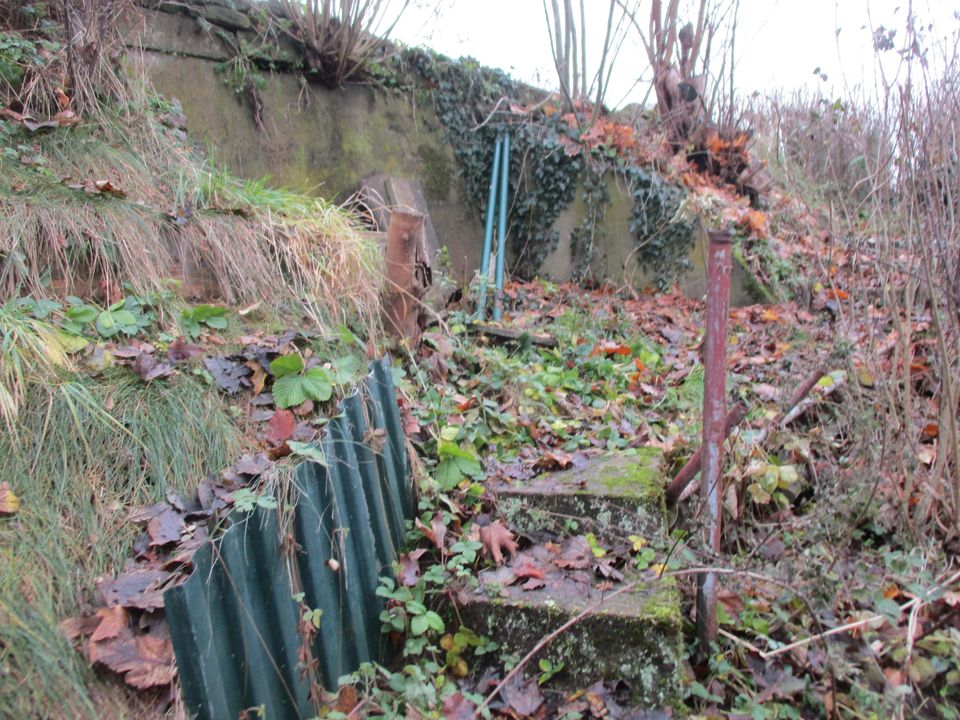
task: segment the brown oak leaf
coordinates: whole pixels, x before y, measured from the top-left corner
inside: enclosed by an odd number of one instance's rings
[[[511,559],[516,555],[518,548],[512,532],[504,526],[499,520],[481,528],[479,532],[484,554],[490,557],[496,565],[502,565],[504,561],[504,552],[508,553]]]

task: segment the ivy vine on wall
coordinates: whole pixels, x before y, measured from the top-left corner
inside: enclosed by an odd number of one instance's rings
[[[557,246],[559,235],[552,227],[558,216],[573,201],[582,165],[582,159],[567,155],[559,139],[564,124],[558,115],[533,114],[519,116],[509,110],[511,103],[519,102],[525,91],[502,71],[483,67],[469,59],[453,60],[422,50],[407,50],[402,61],[419,74],[431,89],[430,96],[454,152],[466,197],[465,202],[484,214],[493,152],[497,136],[507,132],[511,135],[509,190],[510,199],[508,236],[514,260],[514,271],[522,276],[534,276],[549,252]]]
[[[588,280],[596,248],[600,245],[610,196],[607,179],[611,173],[623,179],[633,196],[634,206],[628,229],[636,240],[639,263],[653,272],[661,286],[669,285],[687,266],[692,234],[689,224],[674,220],[686,192],[652,171],[635,164],[628,155],[592,137],[580,118],[563,113],[548,102],[531,111],[523,108],[524,102],[538,100],[530,89],[522,87],[500,70],[483,67],[471,59],[454,60],[420,49],[404,51],[399,58],[405,70],[412,70],[429,87],[429,94],[455,156],[463,185],[465,204],[475,207],[480,217],[484,213],[494,146],[498,134],[511,132],[509,237],[514,272],[526,278],[535,275],[560,239],[554,225],[561,212],[572,203],[580,187],[586,213],[571,235],[572,276],[576,281]]]
[[[689,253],[694,241],[693,227],[688,221],[676,219],[676,215],[686,196],[686,191],[680,187],[668,182],[658,174],[639,166],[631,166],[622,170],[632,194],[634,204],[629,223],[629,229],[637,244],[637,257],[641,266],[652,271],[661,289],[666,289],[680,273],[689,268]]]

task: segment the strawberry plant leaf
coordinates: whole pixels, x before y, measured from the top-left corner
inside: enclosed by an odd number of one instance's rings
[[[270,362],[270,371],[277,379],[287,375],[301,372],[303,368],[303,361],[301,355],[294,353],[278,357]]]
[[[315,401],[322,402],[329,400],[332,395],[334,382],[328,371],[321,367],[317,366],[309,369],[303,374],[303,381],[307,397]]]
[[[356,356],[348,355],[335,359],[332,364],[333,368],[332,378],[336,384],[344,384],[350,382],[356,374],[359,363]]]
[[[273,385],[272,392],[275,403],[278,408],[289,408],[300,404],[307,399],[307,395],[302,383],[302,377],[298,374],[287,374],[278,378]]]

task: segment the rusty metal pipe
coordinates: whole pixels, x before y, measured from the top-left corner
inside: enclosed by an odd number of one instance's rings
[[[709,231],[708,236],[708,284],[706,310],[705,363],[701,487],[701,505],[703,512],[705,548],[715,556],[719,551],[721,536],[721,480],[723,468],[723,450],[725,435],[726,397],[726,337],[729,308],[731,261],[731,235],[721,231]],[[699,576],[697,600],[697,624],[701,650],[706,656],[710,651],[710,645],[717,639],[717,618],[718,576],[712,571]]]

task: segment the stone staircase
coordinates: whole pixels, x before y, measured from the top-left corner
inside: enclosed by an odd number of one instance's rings
[[[461,587],[457,593],[461,616],[467,625],[499,642],[505,652],[524,656],[543,638],[572,622],[536,656],[563,668],[551,681],[549,687],[581,689],[600,679],[626,682],[636,707],[653,708],[678,704],[681,697],[680,671],[683,654],[679,592],[673,578],[662,578],[651,569],[639,569],[631,552],[642,546],[664,549],[668,545],[659,450],[643,449],[632,452],[602,454],[589,459],[582,467],[543,475],[523,485],[495,485],[498,509],[510,529],[530,542],[508,564],[481,572],[477,587]]]

